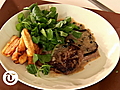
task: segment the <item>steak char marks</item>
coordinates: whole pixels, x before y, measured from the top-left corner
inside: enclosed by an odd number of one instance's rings
[[[83,58],[83,54],[81,50],[77,46],[71,45],[67,47],[66,48],[61,46],[56,51],[53,56],[52,63],[51,61],[52,66],[54,66],[56,72],[60,72],[64,74],[68,74],[72,73],[79,67],[81,63]]]
[[[55,49],[51,62],[48,64],[51,64],[53,66],[53,70],[58,73],[58,72],[66,75],[69,74],[74,73],[76,70],[77,72],[80,67],[81,69],[82,62],[94,59],[100,56],[99,55],[97,48],[98,50],[98,46],[96,42],[95,43],[95,39],[90,31],[85,29],[86,30],[80,30],[81,33],[82,31],[82,36],[78,39],[75,38],[71,35],[69,35],[66,39],[66,44],[62,45],[60,45]],[[75,39],[75,43],[74,41]]]

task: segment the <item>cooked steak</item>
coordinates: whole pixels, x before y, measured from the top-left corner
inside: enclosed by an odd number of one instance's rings
[[[64,74],[69,74],[74,72],[81,64],[83,58],[83,54],[79,47],[72,45],[71,45],[67,47],[59,46],[59,47],[55,52],[53,56],[53,58],[51,62],[50,63],[54,68],[54,70],[58,72],[59,71]]]
[[[65,74],[69,74],[73,73],[78,70],[79,67],[80,69],[82,62],[89,61],[89,60],[97,58],[99,55],[98,51],[97,53],[98,46],[96,42],[95,43],[95,39],[92,34],[89,30],[83,29],[85,30],[80,30],[81,33],[82,31],[82,36],[78,39],[77,39],[71,35],[69,35],[66,39],[66,44],[62,45],[59,45],[54,52],[53,57],[50,63],[53,67],[55,72],[59,72]]]

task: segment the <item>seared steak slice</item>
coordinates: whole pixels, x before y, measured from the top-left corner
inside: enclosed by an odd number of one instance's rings
[[[81,64],[83,58],[83,54],[81,50],[77,46],[71,45],[67,47],[66,48],[61,46],[56,50],[55,49],[55,53],[54,53],[52,61],[49,63],[53,66],[54,70],[55,71],[59,71],[61,73],[66,74],[70,74],[76,71],[77,69]]]

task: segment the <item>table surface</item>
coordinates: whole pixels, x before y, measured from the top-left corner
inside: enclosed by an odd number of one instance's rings
[[[48,1],[60,3],[68,4],[75,5],[83,7],[88,7],[92,9],[102,10],[99,8],[94,4],[89,1],[93,1],[91,0],[45,0],[43,1]],[[118,13],[120,13],[120,0],[109,0],[111,1],[107,0],[96,0],[100,2],[114,11]]]
[[[50,3],[51,2],[47,2],[39,0],[7,0],[3,6],[1,10],[0,8],[0,29],[6,21],[12,16],[22,10],[24,6],[25,7],[28,6],[33,3],[44,4]],[[117,66],[115,68],[110,75],[109,75],[104,79],[98,83],[89,87],[82,89],[83,90],[120,90],[120,63],[118,62]],[[111,24],[115,29],[119,36],[120,39],[120,14],[108,12],[101,11],[90,9],[91,10],[96,13],[97,13],[103,17],[111,23]],[[1,65],[0,66],[0,90],[25,90],[27,89],[32,90],[36,90],[36,89],[23,84],[20,82],[16,82],[18,83],[13,86],[9,86],[3,83],[2,78],[3,75],[5,71]],[[115,72],[118,71],[118,73]]]

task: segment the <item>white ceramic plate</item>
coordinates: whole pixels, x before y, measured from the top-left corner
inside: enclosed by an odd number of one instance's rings
[[[101,57],[93,61],[86,65],[84,70],[75,74],[71,75],[63,75],[55,77],[49,76],[51,75],[45,76],[41,77],[43,78],[36,77],[33,75],[29,74],[26,70],[25,65],[22,65],[14,64],[11,59],[4,56],[0,53],[0,58],[2,65],[5,69],[6,70],[13,70],[18,73],[19,77],[19,81],[20,81],[25,84],[36,88],[43,89],[41,88],[48,89],[79,89],[84,88],[88,86],[92,85],[98,82],[107,76],[115,67],[118,61],[119,57],[120,49],[120,45],[118,36],[113,27],[103,18],[97,14],[93,13],[93,12],[76,6],[59,4],[53,4],[49,5],[41,5],[40,7],[41,9],[45,9],[49,8],[49,6],[56,6],[59,14],[59,18],[63,18],[67,16],[70,16],[76,20],[74,21],[76,21],[83,24],[93,32],[97,42],[99,46],[99,50]],[[15,28],[15,24],[17,23],[17,15],[14,15],[13,17],[8,20],[2,28],[0,32],[0,52],[2,49],[9,40],[12,35],[18,35],[18,33]],[[27,13],[26,11],[22,11],[22,12]]]

